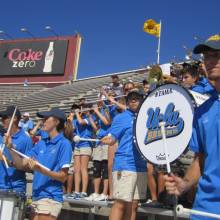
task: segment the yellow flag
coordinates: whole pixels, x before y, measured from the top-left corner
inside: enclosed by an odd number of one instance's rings
[[[153,35],[157,37],[160,37],[160,32],[161,26],[160,24],[155,22],[153,19],[150,19],[146,21],[145,22],[143,26],[143,31],[149,34]]]

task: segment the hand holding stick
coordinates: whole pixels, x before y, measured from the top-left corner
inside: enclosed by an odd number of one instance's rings
[[[161,131],[163,142],[164,150],[166,161],[167,172],[170,177],[171,173],[171,169],[170,165],[169,156],[166,138],[165,124],[166,123],[162,121],[162,122],[159,123],[160,127],[161,127]],[[174,200],[175,200],[174,209],[174,219],[177,219],[177,214],[176,210],[177,204],[177,198],[175,195]]]
[[[22,157],[27,159],[31,160],[31,158],[24,154],[18,151],[13,148],[10,148],[10,150]],[[35,160],[36,164],[37,166],[38,164],[38,166],[43,168],[49,171],[50,171],[50,169],[36,161]]]
[[[13,123],[15,115],[17,110],[17,105],[14,110],[13,114],[10,121],[8,129],[6,135],[8,136],[10,133]],[[3,154],[2,157],[5,164],[6,168],[9,168],[9,166],[7,162],[6,158]],[[5,140],[2,146],[1,150],[2,154],[5,148]]]

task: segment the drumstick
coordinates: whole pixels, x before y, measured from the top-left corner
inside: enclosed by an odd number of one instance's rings
[[[179,214],[192,214],[202,216],[214,218],[220,219],[220,215],[207,212],[195,210],[193,209],[184,208],[182,205],[178,205],[176,208],[176,212]]]
[[[9,168],[9,166],[7,162],[6,156],[2,154],[2,158],[7,169]]]
[[[9,124],[9,125],[6,135],[8,136],[11,130],[14,118],[17,110],[17,106],[15,106],[15,108]],[[5,148],[5,142],[4,142],[1,149],[2,153],[2,157],[5,164],[6,168],[9,168],[9,166],[6,159],[5,155],[3,155],[3,152]]]
[[[168,174],[171,174],[171,170],[170,166],[169,157],[168,151],[166,138],[165,127],[165,122],[160,122],[159,124],[161,128],[161,132],[162,136],[164,149],[166,161],[166,165]]]
[[[6,133],[7,137],[10,133],[12,126],[15,115],[17,110],[17,106],[16,105],[12,116],[10,120],[10,122]],[[3,143],[2,150],[3,153],[5,147],[5,143]]]
[[[20,156],[27,159],[31,159],[31,158],[24,154],[18,151],[13,148],[10,148],[10,150],[11,150]],[[38,162],[37,161],[37,165],[47,170],[48,171],[50,171],[50,169]]]
[[[163,121],[159,123],[160,127],[161,127],[161,131],[163,142],[165,156],[166,162],[167,171],[168,175],[171,175],[171,170],[169,158],[167,143],[166,138],[165,125],[165,121],[164,123]],[[175,195],[174,200],[174,219],[177,219],[177,214],[176,210],[177,204],[177,198]]]
[[[89,139],[85,138],[81,138],[81,137],[77,135],[75,136],[74,136],[73,140],[75,141],[73,142],[79,143],[77,142],[84,141],[94,142],[98,142],[101,140],[97,139],[91,139],[87,138]]]

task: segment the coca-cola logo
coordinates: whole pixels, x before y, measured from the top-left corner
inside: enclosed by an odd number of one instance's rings
[[[8,59],[13,62],[12,68],[21,68],[30,67],[32,68],[36,66],[36,62],[42,60],[43,56],[43,51],[39,50],[37,51],[33,51],[35,50],[29,49],[25,50],[25,51],[18,48],[14,48],[8,52]]]

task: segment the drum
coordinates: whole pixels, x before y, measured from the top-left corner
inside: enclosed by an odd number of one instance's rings
[[[187,90],[180,86],[175,84],[165,84],[158,87],[151,92],[145,99],[137,112],[134,125],[135,127],[134,141],[137,147],[140,152],[144,157],[146,159],[152,163],[159,165],[166,165],[166,159],[164,147],[162,138],[161,129],[159,123],[163,121],[165,124],[165,133],[167,145],[168,156],[169,162],[173,162],[183,153],[187,146],[191,137],[192,133],[192,128],[193,116],[195,104],[194,100],[192,96]]]
[[[8,191],[0,191],[0,220],[19,220],[23,219],[24,201],[24,196],[18,195],[17,193]]]

